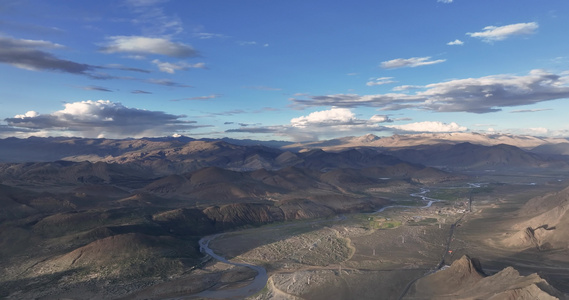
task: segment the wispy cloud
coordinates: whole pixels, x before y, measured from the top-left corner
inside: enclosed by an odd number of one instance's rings
[[[530,22],[528,23],[521,23],[513,24],[502,26],[488,26],[483,28],[483,31],[479,32],[467,33],[469,36],[482,39],[484,42],[488,42],[501,41],[506,39],[512,36],[521,35],[531,35],[535,33],[539,26],[537,22]]]
[[[147,80],[143,80],[148,83],[166,86],[175,87],[193,87],[190,85],[188,85],[176,82],[169,79],[145,79]]]
[[[193,100],[209,100],[221,97],[221,94],[210,94],[212,95],[204,96],[199,96],[186,98],[180,99],[176,99],[170,101],[176,101]]]
[[[446,59],[432,60],[431,61],[431,57],[414,57],[406,59],[400,58],[382,62],[380,66],[385,69],[391,69],[407,67],[416,67],[429,65],[441,63],[446,61]]]
[[[160,5],[169,1],[167,0],[127,0],[126,3],[133,13],[137,15],[131,22],[132,24],[141,28],[144,34],[152,36],[171,36],[179,34],[183,32],[183,24],[179,17],[175,15],[170,15],[165,13],[163,8]]]
[[[365,84],[368,86],[384,85],[387,84],[395,83],[397,81],[391,80],[394,78],[392,77],[381,77],[377,78],[370,78],[370,80]]]
[[[437,0],[437,2],[444,3],[448,3],[446,4],[451,3],[454,1],[452,0]]]
[[[525,109],[523,110],[513,110],[509,112],[512,113],[530,113],[534,112],[549,111],[553,109]]]
[[[214,33],[198,32],[200,33],[196,33],[193,35],[200,39],[206,39],[221,38],[225,38],[228,36],[221,34]]]
[[[135,72],[144,73],[150,73],[150,71],[148,70],[137,68],[125,66],[118,64],[107,64],[109,65],[105,65],[101,68],[111,69],[115,69],[119,70]]]
[[[82,137],[103,137],[116,138],[170,135],[174,133],[181,132],[204,126],[196,125],[194,121],[183,121],[184,115],[174,115],[159,111],[151,111],[126,107],[119,103],[101,100],[95,101],[88,101],[66,103],[64,109],[50,114],[40,114],[31,110],[24,114],[5,119],[9,126],[17,130],[30,130],[40,132],[53,132],[58,133],[71,132]]]
[[[113,92],[113,91],[107,88],[102,87],[98,86],[85,86],[81,88],[85,90],[97,91],[108,92]]]
[[[238,41],[237,44],[239,44],[241,46],[256,45],[257,45],[257,42],[255,41]]]
[[[413,94],[395,93],[367,95],[347,94],[342,94],[315,96],[311,96],[306,99],[292,99],[294,105],[303,107],[310,106],[363,107],[377,107],[383,110],[398,110],[408,108],[426,110],[438,112],[459,112],[486,113],[500,111],[502,107],[520,106],[569,97],[569,74],[558,75],[541,70],[533,70],[526,76],[504,75],[496,75],[477,78],[459,79],[425,85],[422,91],[418,91]]]
[[[205,63],[201,62],[200,63],[190,64],[185,62],[171,63],[167,62],[163,62],[157,59],[156,59],[151,62],[154,64],[158,67],[160,71],[168,73],[173,74],[177,71],[184,71],[188,70],[192,68],[206,69],[206,67]]]
[[[140,90],[134,90],[130,93],[137,94],[152,94],[152,92]]]

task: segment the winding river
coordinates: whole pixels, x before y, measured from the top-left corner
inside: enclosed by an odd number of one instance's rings
[[[252,282],[245,286],[239,288],[223,290],[206,290],[192,296],[197,297],[223,299],[242,299],[252,295],[258,292],[264,288],[268,280],[268,277],[266,269],[260,266],[243,263],[238,263],[232,262],[221,256],[213,252],[213,250],[209,247],[209,243],[214,239],[224,234],[217,234],[204,237],[199,241],[200,251],[204,252],[219,261],[230,265],[246,267],[252,269],[258,273]]]
[[[417,193],[411,193],[410,196],[412,197],[421,198],[421,200],[426,202],[428,203],[424,206],[420,207],[415,206],[395,205],[386,206],[372,213],[373,214],[382,212],[387,209],[396,207],[409,208],[427,208],[431,207],[434,202],[439,202],[444,200],[442,200],[426,197],[425,194],[429,192],[430,190],[425,188],[421,188],[421,191]]]

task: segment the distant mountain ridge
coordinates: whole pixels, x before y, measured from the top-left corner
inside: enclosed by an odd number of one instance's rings
[[[195,147],[199,144],[204,145],[232,145],[238,147],[257,147],[252,149],[277,149],[293,152],[303,152],[313,149],[336,152],[356,148],[372,148],[393,150],[439,144],[458,144],[467,142],[473,144],[485,146],[495,146],[501,144],[510,145],[526,150],[535,149],[535,152],[552,155],[565,155],[569,153],[568,147],[569,143],[567,139],[561,138],[548,138],[499,134],[461,133],[425,133],[421,134],[394,135],[387,137],[379,137],[372,134],[355,137],[346,137],[322,141],[295,143],[284,141],[271,141],[243,140],[226,138],[220,139],[195,139],[187,136],[133,139],[98,139],[63,137],[31,137],[26,139],[12,138],[0,139],[0,162],[41,162],[61,160],[81,161],[81,160],[113,162],[118,157],[127,160],[133,159],[132,155],[146,156],[171,154],[175,152],[183,154],[191,145]]]
[[[413,147],[425,145],[444,144],[457,144],[467,142],[480,145],[489,146],[504,144],[526,149],[531,149],[543,145],[553,145],[569,142],[564,138],[555,138],[502,134],[486,134],[473,132],[471,133],[427,133],[413,134],[395,135],[387,137],[379,137],[371,134],[355,137],[346,137],[322,141],[296,143],[289,145],[283,146],[284,149],[310,149],[317,148],[329,151],[336,151],[347,148],[372,147],[387,148],[392,149]]]

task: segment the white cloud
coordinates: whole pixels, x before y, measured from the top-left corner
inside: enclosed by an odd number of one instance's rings
[[[399,131],[408,132],[461,132],[469,130],[465,127],[461,126],[454,122],[449,123],[445,123],[436,121],[427,121],[423,122],[418,122],[401,125],[387,125],[384,127],[395,129]]]
[[[502,107],[509,107],[527,105],[552,100],[569,98],[569,74],[558,75],[541,70],[532,70],[528,75],[520,76],[505,74],[488,76],[477,78],[457,79],[444,82],[430,84],[423,87],[423,91],[418,91],[413,94],[399,93],[393,93],[369,95],[343,94],[311,96],[306,99],[291,99],[298,107],[312,106],[332,106],[348,108],[357,107],[378,107],[383,110],[397,110],[409,108],[442,112],[461,112],[484,113],[500,111]]]
[[[185,62],[171,63],[167,62],[163,62],[157,59],[156,59],[151,62],[154,64],[158,67],[160,71],[168,73],[173,74],[177,71],[184,71],[188,70],[192,68],[197,68],[204,69],[206,68],[205,63],[201,62],[200,63],[190,64]]]
[[[464,43],[464,42],[458,39],[454,39],[456,40],[447,43],[447,45],[463,45]]]
[[[535,33],[539,26],[537,22],[530,22],[528,23],[521,23],[513,24],[502,26],[488,26],[484,28],[482,32],[467,33],[469,36],[482,39],[483,41],[488,42],[501,41],[511,36],[518,35],[530,35]]]
[[[437,0],[437,2],[446,3],[451,3],[454,1],[452,0]]]
[[[370,121],[374,123],[378,123],[391,122],[391,121],[387,115],[373,115],[370,119]]]
[[[58,135],[74,135],[84,137],[94,137],[103,136],[113,138],[156,136],[161,136],[184,131],[203,126],[194,125],[195,121],[188,121],[180,120],[186,116],[169,114],[159,111],[151,111],[126,107],[121,104],[103,100],[93,101],[89,100],[80,102],[66,103],[64,109],[48,114],[42,114],[32,111],[5,120],[12,129],[23,131],[34,131],[34,135],[48,132]]]
[[[446,59],[432,60],[430,61],[431,57],[414,57],[406,59],[400,58],[382,62],[380,66],[386,69],[390,69],[408,67],[416,67],[435,64],[441,63],[446,61]]]
[[[382,85],[394,83],[397,81],[391,80],[394,78],[390,77],[380,77],[378,78],[370,78],[370,82],[369,80],[366,84],[368,86],[370,86]]]
[[[33,118],[39,116],[39,113],[38,113],[34,111],[29,111],[22,115],[15,115],[14,118],[24,119],[25,118]]]
[[[198,52],[192,47],[186,44],[173,42],[166,38],[154,38],[139,36],[114,36],[108,38],[108,43],[100,50],[106,53],[120,53],[143,54],[156,54],[179,58],[193,57],[198,56]]]
[[[327,124],[346,124],[352,122],[356,119],[355,114],[348,109],[344,108],[335,108],[323,111],[319,111],[311,113],[307,116],[303,116],[296,118],[290,119],[291,126],[296,127],[301,127],[303,128],[309,126]]]

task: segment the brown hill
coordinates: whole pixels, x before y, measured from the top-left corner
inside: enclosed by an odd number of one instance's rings
[[[11,187],[6,185],[0,184],[0,223],[7,220],[17,219],[22,218],[38,213],[39,211],[38,209],[30,205],[31,199],[37,197],[37,195],[28,191],[19,188]]]
[[[539,300],[564,299],[564,295],[560,292],[551,286],[543,279],[536,274],[532,274],[527,276],[520,276],[519,272],[510,267],[506,268],[499,272],[491,276],[486,276],[482,271],[479,264],[476,260],[471,259],[466,255],[457,260],[448,268],[422,278],[416,281],[404,299],[512,299]]]
[[[153,276],[165,276],[182,271],[185,264],[195,261],[200,255],[196,245],[187,241],[179,240],[172,237],[160,236],[151,236],[134,233],[111,236],[95,241],[61,256],[45,261],[32,271],[37,275],[74,270],[80,270],[85,274],[91,273],[96,274],[100,277],[109,279],[114,278],[122,280]]]

